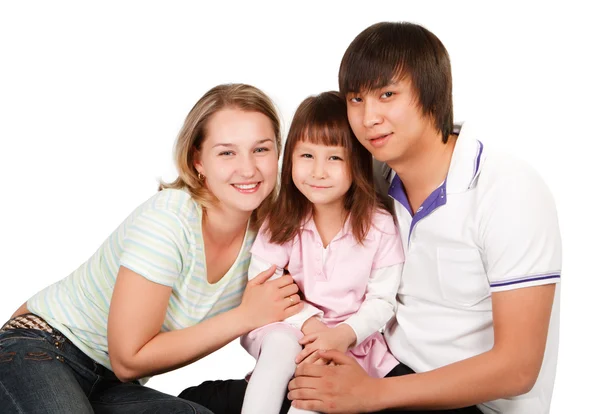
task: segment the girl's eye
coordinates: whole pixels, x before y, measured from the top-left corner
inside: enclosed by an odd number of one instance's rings
[[[332,156],[331,155],[330,160],[337,161],[342,161],[344,160],[340,157],[338,156]]]
[[[394,94],[395,93],[387,91],[389,92],[384,92],[381,97],[384,98],[389,98],[394,95]]]
[[[312,158],[312,155],[310,154],[308,154],[304,153],[306,154],[301,154],[300,157],[303,158]]]
[[[257,153],[264,153],[269,151],[269,149],[265,147],[259,147],[261,148],[256,148],[255,151]]]
[[[233,151],[224,151],[217,154],[220,156],[229,156],[233,155]]]
[[[358,103],[362,102],[362,98],[358,97],[352,97],[351,99],[350,97],[350,102],[354,103]]]

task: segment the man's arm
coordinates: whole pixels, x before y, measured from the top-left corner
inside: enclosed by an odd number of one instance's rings
[[[337,366],[300,366],[290,385],[289,398],[294,399],[294,406],[304,409],[332,413],[354,411],[372,412],[389,408],[416,409],[447,409],[468,406],[492,400],[514,396],[528,392],[535,383],[542,363],[555,290],[555,284],[550,284],[495,293],[492,296],[495,341],[492,350],[471,358],[428,372],[392,378],[376,379],[369,377],[353,360],[333,351],[322,353],[322,357],[333,359]]]

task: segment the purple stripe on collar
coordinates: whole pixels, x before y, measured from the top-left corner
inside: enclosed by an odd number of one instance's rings
[[[560,278],[560,274],[554,274],[552,275],[536,276],[534,277],[526,278],[504,282],[500,282],[492,283],[491,282],[490,287],[498,287],[511,285],[530,282],[535,281],[550,279],[558,279]]]
[[[419,208],[413,216],[413,214],[403,185],[398,175],[395,175],[388,191],[388,195],[405,207],[406,209],[412,217],[411,225],[409,233],[409,240],[413,229],[416,224],[439,207],[446,204],[446,181],[431,193]]]
[[[483,150],[484,146],[482,142],[478,140],[477,140],[479,147],[478,153],[476,158],[474,170],[473,174],[469,188],[471,188],[472,187],[473,181],[476,177],[479,171],[480,163]]]
[[[446,204],[446,181],[444,181],[443,184],[432,192],[418,209],[413,217],[410,228],[409,235],[409,240],[413,229],[418,222],[430,214],[436,209],[441,206]]]
[[[390,196],[404,206],[408,212],[412,215],[412,211],[406,195],[404,187],[402,182],[397,174],[393,176],[390,186],[388,190],[388,195]]]

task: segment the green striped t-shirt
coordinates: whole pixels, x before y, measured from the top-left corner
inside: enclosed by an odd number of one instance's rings
[[[110,369],[107,341],[107,322],[110,302],[119,267],[123,265],[149,280],[172,288],[166,316],[161,329],[163,332],[188,327],[239,305],[247,279],[247,272],[250,256],[249,252],[256,234],[248,229],[236,261],[223,278],[212,285],[207,280],[202,232],[202,208],[183,190],[168,189],[159,192],[137,208],[108,238],[89,260],[68,276],[38,293],[27,302],[29,311],[43,317],[50,325],[59,330],[92,359]]]

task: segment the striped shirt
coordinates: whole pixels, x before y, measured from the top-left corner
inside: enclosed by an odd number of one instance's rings
[[[119,267],[124,266],[151,281],[173,288],[166,315],[161,332],[186,328],[239,305],[246,283],[250,256],[249,252],[256,234],[248,229],[240,251],[233,265],[221,280],[213,284],[207,281],[202,233],[202,208],[183,190],[168,189],[159,192],[137,208],[108,238],[92,256],[70,275],[36,294],[27,303],[28,309],[46,320],[50,325],[59,330],[92,359],[111,370],[107,341],[107,324],[110,302]]]

